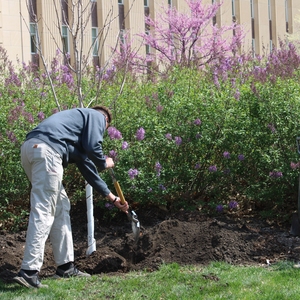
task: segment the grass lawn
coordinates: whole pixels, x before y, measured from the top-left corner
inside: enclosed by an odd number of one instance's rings
[[[182,267],[177,264],[162,265],[158,271],[152,272],[134,272],[114,276],[100,275],[95,275],[89,278],[74,278],[57,280],[53,279],[46,279],[42,282],[50,286],[48,288],[36,289],[27,289],[15,284],[5,284],[0,281],[0,299],[62,299],[66,300],[71,299],[150,299],[190,299],[254,299],[279,300],[288,299],[300,299],[299,269],[293,268],[293,264],[289,262],[282,262],[268,267],[250,266],[234,266],[221,262],[215,262],[207,266],[188,266]]]

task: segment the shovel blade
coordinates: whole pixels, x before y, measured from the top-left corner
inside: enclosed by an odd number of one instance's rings
[[[298,215],[298,213],[293,213],[292,218],[291,225],[290,234],[294,236],[300,236],[300,223]]]
[[[129,220],[131,221],[132,231],[133,231],[134,239],[134,240],[136,244],[138,240],[140,235],[140,223],[138,219],[137,214],[133,211],[129,211],[127,215]]]

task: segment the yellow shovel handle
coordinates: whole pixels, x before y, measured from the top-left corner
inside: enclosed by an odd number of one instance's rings
[[[119,181],[114,180],[113,183],[114,181],[114,185],[117,193],[121,201],[121,204],[124,204],[125,202],[125,198],[122,191],[120,186],[118,182]]]

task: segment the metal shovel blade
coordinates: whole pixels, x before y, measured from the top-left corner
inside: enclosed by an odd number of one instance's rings
[[[140,223],[138,219],[137,214],[133,211],[129,211],[127,215],[128,215],[128,219],[131,221],[131,225],[133,233],[135,243],[137,243],[138,240],[140,235]]]
[[[137,243],[138,240],[140,235],[140,223],[138,219],[137,215],[134,211],[130,210],[132,211],[128,211],[127,216],[131,223],[135,243]],[[111,169],[109,169],[115,188],[120,199],[122,204],[126,203],[125,202],[125,198],[122,191],[120,186],[119,183],[116,178],[113,170]]]

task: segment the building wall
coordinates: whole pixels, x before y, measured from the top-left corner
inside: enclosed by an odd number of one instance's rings
[[[28,29],[29,20],[28,13],[26,5],[26,1],[16,0],[7,0],[5,1],[0,1],[0,45],[7,50],[7,52],[11,60],[16,61],[18,60],[23,61],[31,61],[30,46],[30,37]]]
[[[245,38],[243,47],[242,51],[248,51],[253,48],[252,47],[252,39],[251,22],[251,18],[250,1],[248,0],[241,0],[236,2],[236,20],[238,24],[242,24],[245,35]]]
[[[272,47],[279,47],[279,38],[283,39],[288,28],[289,33],[293,33],[296,28],[294,21],[295,17],[300,14],[300,0],[228,0],[224,0],[222,5],[216,17],[217,26],[230,25],[233,20],[233,12],[232,5],[234,5],[236,22],[243,26],[245,33],[244,51],[251,50],[253,44],[256,54],[268,53]],[[130,39],[133,40],[133,49],[138,51],[140,55],[146,55],[146,47],[141,45],[141,40],[135,36],[145,30],[144,18],[145,12],[149,12],[150,16],[155,19],[159,18],[159,14],[162,10],[162,6],[167,6],[170,2],[179,12],[188,12],[189,8],[185,0],[148,0],[149,8],[144,8],[144,0],[123,0],[122,9],[125,18],[123,28],[119,16],[120,9],[119,0],[97,0],[97,14],[99,38],[99,61],[102,66],[109,60],[113,48],[118,47],[118,38],[121,30],[125,29],[129,34]],[[30,20],[26,4],[27,0],[0,0],[0,45],[6,49],[10,59],[15,63],[19,60],[28,63],[32,58],[31,54],[29,26]],[[62,21],[60,7],[61,0],[36,0],[39,33],[43,52],[48,64],[56,54],[56,50],[63,47],[58,28]],[[76,46],[82,49],[89,62],[93,61],[91,48],[92,38],[91,34],[92,24],[89,20],[84,26],[83,43]],[[253,25],[252,27],[250,4],[253,1],[254,13]],[[83,8],[91,5],[91,0],[82,0]],[[88,8],[83,16],[90,19],[90,12]],[[210,5],[213,0],[203,0],[204,4]],[[70,49],[75,48],[70,38]],[[70,57],[71,62],[74,63],[74,57]],[[229,37],[234,32],[228,32]],[[70,12],[69,16],[71,21],[72,17]],[[255,39],[255,43],[253,43],[253,35]],[[70,6],[72,1],[68,0]],[[286,6],[287,2],[287,16],[286,13]],[[269,14],[269,4],[271,9]]]

